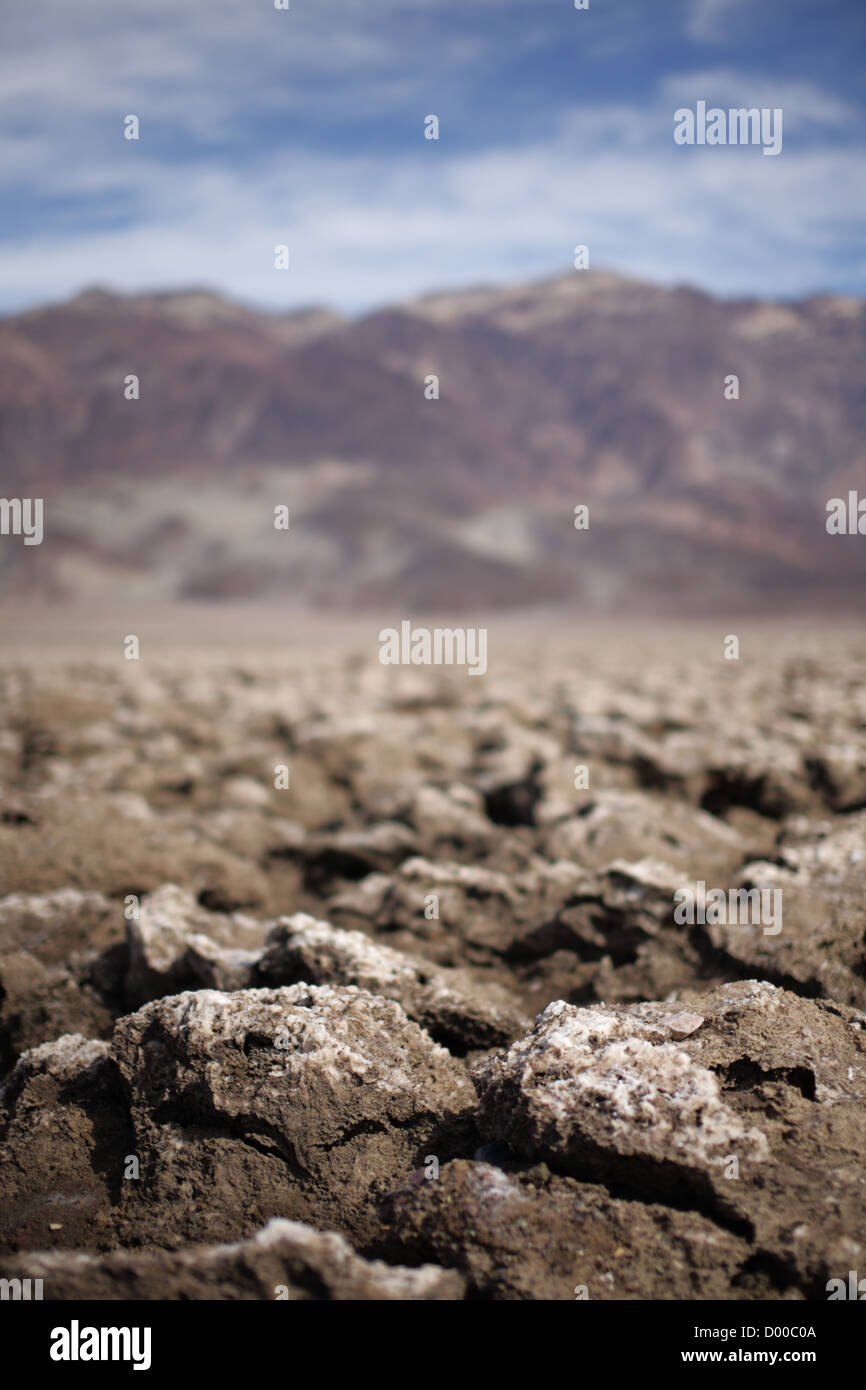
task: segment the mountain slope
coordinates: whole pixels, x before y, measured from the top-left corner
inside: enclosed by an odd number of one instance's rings
[[[866,576],[866,540],[825,534],[827,498],[866,489],[864,304],[829,295],[797,303],[722,302],[688,289],[666,290],[597,271],[540,283],[436,295],[349,321],[319,309],[273,316],[231,303],[207,291],[123,297],[94,289],[67,303],[0,321],[0,447],[3,495],[45,498],[45,541],[38,547],[0,537],[0,573],[6,590],[57,596],[260,597],[324,607],[380,606],[397,596],[416,611],[566,600],[588,610],[857,604]],[[274,531],[273,506],[291,507],[291,531]],[[124,399],[124,379],[133,372],[140,378],[140,400]],[[590,530],[573,529],[577,503],[590,506]],[[723,383],[731,372],[739,377],[740,399],[725,400]],[[425,399],[425,379],[438,375],[440,399]]]

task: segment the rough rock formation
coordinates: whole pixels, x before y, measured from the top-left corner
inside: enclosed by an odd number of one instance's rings
[[[799,998],[764,982],[745,982],[691,997],[688,1007],[650,1003],[614,1008],[577,1008],[560,1001],[548,1005],[526,1037],[484,1065],[478,1075],[481,1133],[489,1140],[505,1141],[527,1160],[543,1160],[565,1173],[607,1183],[612,1190],[694,1206],[747,1238],[759,1258],[769,1259],[805,1292],[820,1286],[851,1252],[851,1235],[866,1232],[866,1176],[861,1159],[866,1086],[866,1013]]]
[[[402,1299],[816,1299],[866,1261],[866,650],[861,636],[825,630],[805,654],[766,634],[744,641],[740,667],[694,656],[704,638],[632,634],[621,643],[551,634],[502,646],[484,681],[379,666],[373,651],[322,647],[286,665],[264,653],[144,662],[133,678],[112,665],[8,664],[0,687],[0,1277],[44,1278],[46,1297]],[[674,911],[682,891],[705,896],[692,921]],[[291,764],[290,787],[275,786],[274,767]],[[762,917],[762,892],[780,908],[773,922]],[[726,911],[704,910],[713,891]]]
[[[193,1247],[177,1252],[155,1250],[144,1254],[120,1252],[99,1257],[82,1253],[33,1254],[7,1262],[8,1278],[41,1278],[52,1299],[100,1300],[151,1299],[209,1300],[221,1297],[229,1287],[234,1298],[303,1301],[325,1299],[334,1301],[459,1299],[463,1296],[464,1282],[456,1271],[431,1265],[409,1269],[360,1258],[345,1239],[333,1232],[322,1233],[298,1222],[274,1218],[249,1240],[228,1244]]]

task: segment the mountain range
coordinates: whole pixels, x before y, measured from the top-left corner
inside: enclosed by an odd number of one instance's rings
[[[578,271],[539,283],[439,293],[350,319],[321,308],[275,314],[236,304],[209,290],[122,295],[91,288],[68,302],[0,319],[0,487],[4,496],[44,498],[44,541],[26,548],[18,535],[0,537],[0,580],[5,593],[55,601],[250,600],[316,609],[454,613],[531,605],[565,605],[576,614],[859,607],[866,577],[866,537],[827,535],[827,501],[866,488],[866,307],[861,300],[828,294],[793,302],[719,300],[689,287],[662,288],[603,271]],[[275,529],[277,506],[289,507],[289,529]],[[588,507],[589,528],[575,529],[578,505]]]

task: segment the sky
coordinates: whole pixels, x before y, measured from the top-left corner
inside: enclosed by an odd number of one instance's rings
[[[724,296],[798,297],[819,291],[863,294],[866,289],[866,0],[591,0],[586,11],[567,0],[290,0],[289,11],[260,0],[1,0],[0,25],[0,311],[9,312],[60,299],[95,285],[123,291],[208,287],[271,310],[325,303],[350,314],[434,290],[532,279],[573,272],[573,248],[583,243],[593,265],[667,285],[690,284]],[[759,147],[676,146],[674,111],[702,100],[714,105],[782,108],[783,152],[766,158]],[[140,140],[124,140],[124,117],[139,117]],[[275,269],[274,247],[289,246],[289,269]],[[439,140],[423,138],[428,115],[439,119]]]

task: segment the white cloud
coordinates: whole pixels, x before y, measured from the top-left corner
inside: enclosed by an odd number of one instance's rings
[[[148,0],[144,6],[118,4],[118,0],[91,0],[75,6],[67,0],[4,0],[4,40],[0,55],[0,88],[6,113],[48,120],[54,112],[76,120],[89,114],[108,115],[135,99],[160,118],[196,132],[203,113],[242,111],[263,105],[303,111],[317,82],[338,77],[356,89],[372,78],[378,83],[395,74],[424,74],[430,50],[408,42],[422,24],[434,23],[439,61],[459,68],[483,62],[484,50],[450,21],[466,12],[458,0],[441,0],[434,11],[429,0],[344,0],[297,0],[290,11],[277,11],[265,0]],[[472,0],[476,11],[505,6],[524,7],[524,0]]]
[[[728,25],[744,12],[749,0],[691,0],[686,23],[686,33],[693,39],[700,42],[715,43],[722,42],[729,37]]]
[[[394,159],[294,155],[288,168],[282,156],[271,153],[250,170],[168,167],[142,160],[134,173],[139,212],[132,226],[62,234],[48,225],[37,237],[6,244],[4,260],[18,302],[59,297],[95,281],[129,289],[207,284],[273,307],[324,301],[355,309],[440,287],[570,270],[572,246],[586,241],[594,262],[668,283],[689,281],[730,293],[794,293],[823,285],[826,263],[866,213],[860,154],[830,147],[793,152],[774,162],[753,158],[751,149],[715,159],[715,151],[680,151],[668,142],[669,122],[637,108],[606,112],[573,111],[548,142],[445,159],[420,140],[417,155]],[[273,270],[273,246],[284,240],[291,246],[291,269]],[[111,164],[90,170],[94,185],[116,177]]]
[[[431,10],[427,0],[331,0],[326,8],[301,0],[286,14],[229,0],[151,0],[138,11],[100,0],[73,8],[66,0],[45,0],[31,10],[20,0],[12,8],[0,73],[6,108],[0,194],[12,208],[3,245],[7,306],[54,299],[99,281],[130,290],[208,283],[241,297],[276,306],[325,302],[355,309],[440,287],[570,270],[572,246],[586,241],[594,262],[668,283],[687,280],[726,292],[793,293],[828,282],[827,266],[853,258],[853,229],[866,215],[861,152],[836,144],[840,132],[850,135],[859,113],[810,82],[751,77],[734,69],[712,68],[662,79],[652,100],[575,106],[552,119],[545,140],[520,140],[521,120],[503,119],[499,144],[463,154],[421,138],[421,126],[391,151],[353,158],[332,141],[313,149],[309,128],[320,132],[335,98],[339,113],[388,114],[403,109],[424,68],[423,46],[406,55],[404,23]],[[681,150],[672,145],[672,109],[720,91],[726,104],[784,106],[786,134],[800,132],[808,143],[787,145],[781,159],[754,159],[755,151]],[[446,26],[446,51],[471,70],[485,57],[475,41]],[[42,224],[15,232],[14,198],[23,192],[25,209],[44,208]],[[268,135],[239,142],[238,125],[252,112],[266,121]],[[142,116],[142,141],[123,141],[120,119],[129,110]],[[273,246],[289,243],[293,267],[286,273],[273,270]],[[154,122],[178,138],[166,154],[149,133]],[[443,23],[460,5],[438,1]]]

